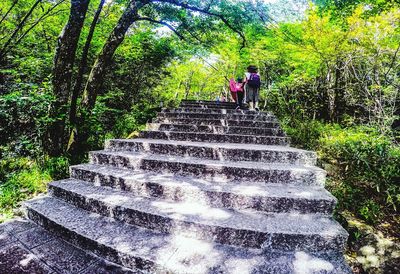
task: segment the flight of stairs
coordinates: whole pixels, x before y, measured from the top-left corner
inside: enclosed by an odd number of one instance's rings
[[[28,218],[48,231],[74,245],[127,268],[148,273],[350,273],[342,254],[348,234],[331,216],[337,200],[324,189],[326,171],[315,166],[316,153],[289,147],[290,140],[280,128],[278,120],[270,113],[257,113],[246,110],[239,112],[234,110],[235,104],[204,101],[183,101],[178,109],[163,109],[145,131],[141,132],[139,138],[109,140],[104,150],[90,152],[90,163],[70,167],[71,178],[50,183],[48,195],[28,201],[25,205]]]

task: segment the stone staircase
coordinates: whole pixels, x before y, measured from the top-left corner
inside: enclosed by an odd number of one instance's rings
[[[324,189],[325,171],[315,166],[316,154],[312,152],[289,147],[290,140],[280,128],[278,120],[271,113],[257,113],[248,111],[236,112],[232,103],[220,103],[204,101],[183,101],[178,109],[164,109],[138,138],[109,140],[104,150],[90,152],[90,163],[70,167],[71,178],[50,183],[48,195],[28,201],[25,205],[28,218],[54,235],[63,239],[73,245],[126,268],[146,273],[350,273],[342,254],[348,234],[331,216],[337,200]]]

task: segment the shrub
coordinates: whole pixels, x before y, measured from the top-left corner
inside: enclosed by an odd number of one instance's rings
[[[13,215],[13,211],[20,203],[20,202],[40,193],[45,192],[47,183],[52,180],[51,179],[50,173],[40,168],[36,162],[28,159],[29,158],[19,158],[15,159],[4,159],[1,161],[2,167],[6,166],[9,173],[3,178],[5,179],[0,186],[0,223]]]
[[[138,131],[144,129],[144,125],[148,122],[155,118],[156,114],[159,109],[154,107],[150,104],[142,104],[138,105],[134,105],[129,113],[125,113],[121,118],[117,120],[112,130],[113,135],[118,138],[126,138],[133,132]]]
[[[34,89],[30,91],[17,91],[4,95],[0,95],[0,143],[7,146],[15,153],[20,156],[36,156],[41,154],[43,137],[45,133],[50,120],[48,116],[48,110],[53,98],[48,91],[47,85],[43,84],[43,87]]]
[[[337,128],[325,132],[319,140],[318,150],[322,160],[334,165],[338,169],[334,176],[343,181],[351,187],[363,189],[361,201],[354,201],[362,204],[359,213],[364,216],[369,212],[376,212],[377,205],[369,201],[365,201],[365,197],[375,196],[381,206],[387,208],[387,204],[395,211],[399,204],[399,188],[398,183],[400,179],[400,147],[393,144],[391,140],[387,137],[380,135],[376,129],[364,127],[352,127],[354,128],[341,129]],[[371,215],[378,216],[375,213]]]
[[[305,122],[300,120],[294,119],[283,119],[281,122],[281,126],[285,131],[291,138],[292,143],[298,146],[308,149],[315,149],[318,145],[318,141],[324,129],[324,124],[317,120],[312,120]]]
[[[316,120],[304,121],[291,118],[282,120],[283,127],[291,138],[293,143],[318,152],[320,162],[328,171],[329,179],[326,186],[339,200],[339,210],[346,209],[350,210],[369,223],[374,223],[384,216],[384,213],[390,214],[396,212],[400,204],[400,187],[398,183],[400,179],[400,147],[393,142],[390,138],[381,134],[379,130],[373,127],[361,126],[355,126],[344,128],[336,124],[326,124]]]
[[[68,158],[66,157],[61,156],[61,157],[48,158],[44,160],[43,166],[43,170],[45,170],[50,175],[53,180],[57,180],[64,179],[69,177],[69,168],[70,162]]]

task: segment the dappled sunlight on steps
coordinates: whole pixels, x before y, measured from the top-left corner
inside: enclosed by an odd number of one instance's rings
[[[178,109],[163,109],[145,131],[140,133],[140,138],[126,140],[118,139],[107,141],[105,150],[89,153],[90,163],[70,167],[71,178],[50,183],[48,195],[26,202],[27,217],[48,231],[52,237],[59,237],[86,252],[135,271],[150,273],[348,273],[349,269],[343,259],[342,254],[348,234],[331,216],[337,201],[324,187],[326,172],[316,166],[316,153],[289,147],[290,140],[280,128],[278,119],[270,113],[243,111],[234,111],[235,105],[230,103],[183,101]]]

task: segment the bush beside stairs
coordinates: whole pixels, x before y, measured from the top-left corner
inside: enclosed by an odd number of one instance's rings
[[[236,111],[233,102],[182,101],[179,108],[162,110],[154,121],[136,139],[116,139],[107,141],[105,150],[90,152],[90,163],[70,167],[70,178],[49,183],[47,195],[25,202],[26,218],[0,225],[0,272],[6,269],[22,270],[28,273],[296,273],[351,273],[343,258],[343,251],[349,234],[331,217],[337,200],[324,188],[326,172],[316,166],[316,153],[289,147],[290,140],[282,130],[276,117],[267,112]],[[22,265],[21,260],[31,255],[29,263]]]

